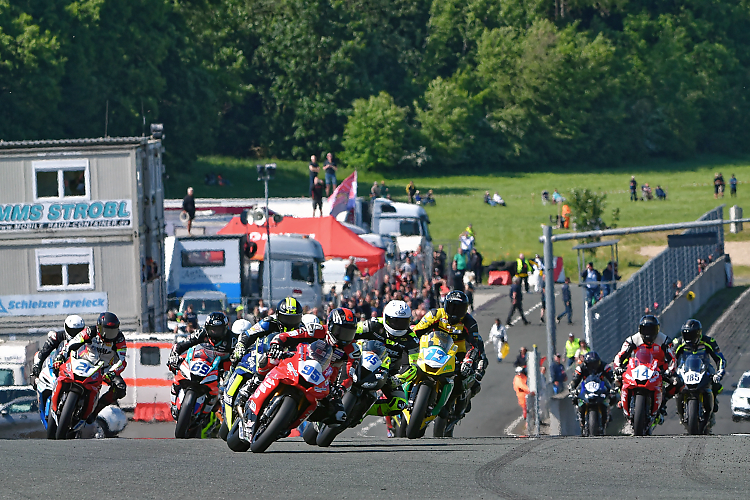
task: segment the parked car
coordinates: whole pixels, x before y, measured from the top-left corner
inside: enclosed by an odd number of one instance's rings
[[[734,422],[744,419],[750,418],[750,370],[742,374],[731,397],[731,402],[732,418]]]
[[[3,391],[3,396],[10,396],[5,402],[0,402],[0,439],[37,438],[43,438],[47,434],[40,419],[36,391],[30,386],[23,387],[17,387],[12,391]]]

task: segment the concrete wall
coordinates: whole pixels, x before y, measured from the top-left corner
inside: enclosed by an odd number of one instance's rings
[[[718,291],[726,287],[725,256],[721,256],[684,288],[679,297],[665,308],[659,317],[662,332],[673,339],[680,335],[680,329],[686,320],[694,316],[697,311]],[[686,297],[691,290],[695,295],[695,300],[689,301]]]

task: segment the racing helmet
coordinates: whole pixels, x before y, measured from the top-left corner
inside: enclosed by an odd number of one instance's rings
[[[228,319],[224,312],[216,311],[208,315],[204,324],[204,327],[210,340],[214,342],[221,342],[227,338]]]
[[[401,300],[392,300],[383,308],[383,325],[386,331],[391,335],[398,337],[404,336],[409,330],[412,312],[410,306],[405,302]]]
[[[350,309],[340,307],[331,311],[327,320],[327,325],[329,341],[332,344],[343,345],[347,345],[353,341],[356,333],[356,319],[354,314]]]
[[[317,328],[322,328],[322,326],[319,319],[316,315],[309,313],[302,315],[301,323],[302,323],[307,331],[311,332]],[[317,326],[315,325],[321,325],[321,326]]]
[[[652,315],[646,315],[641,318],[639,325],[639,332],[643,341],[648,344],[652,344],[656,339],[659,332],[660,326],[658,319]]]
[[[601,369],[602,363],[600,357],[596,351],[588,351],[584,356],[583,362],[586,367],[590,373],[597,373]]]
[[[66,335],[70,340],[74,337],[84,329],[85,325],[84,320],[80,316],[76,315],[70,315],[65,319],[64,326],[64,330]]]
[[[702,325],[699,320],[693,319],[688,319],[681,329],[682,336],[685,343],[691,346],[695,346],[699,341],[702,335]]]
[[[97,320],[97,334],[102,340],[109,341],[114,341],[117,337],[119,333],[120,322],[117,316],[111,312],[105,312],[100,314]],[[66,327],[67,325],[67,319],[66,321]]]
[[[463,291],[457,290],[452,291],[446,296],[444,304],[444,310],[448,318],[449,324],[454,325],[460,323],[468,312],[469,300],[466,294]]]
[[[239,335],[251,328],[253,325],[251,322],[245,319],[241,319],[234,321],[231,328],[232,334]]]
[[[302,320],[303,309],[299,301],[293,297],[287,297],[279,302],[277,306],[277,320],[286,330],[294,330],[298,328]]]

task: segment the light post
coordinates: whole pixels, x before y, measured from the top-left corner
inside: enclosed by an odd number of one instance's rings
[[[258,176],[258,181],[263,181],[265,188],[265,215],[266,237],[267,235],[266,246],[266,262],[269,280],[268,281],[268,287],[269,307],[273,307],[272,286],[271,253],[270,228],[269,203],[269,180],[273,179],[275,175],[277,165],[273,163],[262,165],[256,165]]]

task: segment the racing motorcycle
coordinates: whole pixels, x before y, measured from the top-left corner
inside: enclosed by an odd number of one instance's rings
[[[333,370],[330,366],[333,350],[327,343],[321,340],[317,340],[309,344],[299,344],[294,352],[286,352],[278,364],[268,373],[244,406],[236,408],[237,415],[227,437],[227,444],[234,452],[244,452],[249,449],[256,453],[264,452],[274,441],[287,436],[316,410],[319,401],[329,394],[329,378]],[[267,361],[262,359],[261,364]]]
[[[369,410],[378,399],[377,393],[389,382],[389,374],[390,360],[385,346],[381,341],[370,340],[357,342],[362,354],[353,377],[354,381],[350,390],[343,396],[342,401],[347,417],[342,424],[334,426],[312,422],[308,423],[303,433],[303,438],[308,444],[328,447],[338,435],[346,429],[355,427],[363,421]]]
[[[180,356],[181,361],[173,380],[173,385],[177,387],[177,397],[175,403],[178,415],[175,431],[175,438],[181,438],[202,437],[203,430],[208,424],[212,424],[212,414],[214,406],[219,394],[219,375],[220,367],[227,355],[216,351],[212,344],[204,343],[192,347]]]
[[[444,332],[437,330],[425,334],[420,339],[420,349],[416,365],[404,384],[404,389],[408,395],[409,406],[404,410],[399,429],[399,437],[404,436],[411,439],[422,437],[428,424],[437,418],[452,393],[454,384],[454,374],[456,366],[456,354],[459,348],[454,343],[450,335]]]
[[[704,356],[696,354],[689,354],[681,359],[677,371],[684,384],[680,393],[677,398],[677,406],[681,421],[690,435],[697,435],[706,433],[709,427],[709,423],[713,409],[712,377]]]
[[[65,363],[60,366],[57,378],[52,392],[47,422],[47,438],[52,439],[67,439],[74,438],[86,423],[87,419],[94,409],[99,397],[99,393],[104,379],[104,373],[103,369],[106,363],[101,358],[98,352],[90,344],[85,344],[76,351],[71,351]]]
[[[662,397],[662,375],[658,368],[658,360],[654,358],[650,350],[644,346],[640,346],[630,358],[622,379],[623,410],[633,428],[634,435],[639,436],[650,435],[655,425]]]
[[[53,364],[58,351],[54,350],[48,357],[45,362],[39,375],[34,382],[37,392],[39,412],[41,420],[47,432],[47,439],[55,439],[56,431],[56,422],[49,418],[51,407],[51,397],[55,389],[57,378],[54,373]],[[38,363],[38,352],[33,360]]]
[[[580,386],[578,397],[574,400],[574,404],[583,409],[583,412],[578,412],[579,418],[583,417],[582,436],[600,436],[605,435],[607,425],[609,418],[610,396],[609,398],[610,391],[606,382],[599,375],[593,374],[587,377]]]

